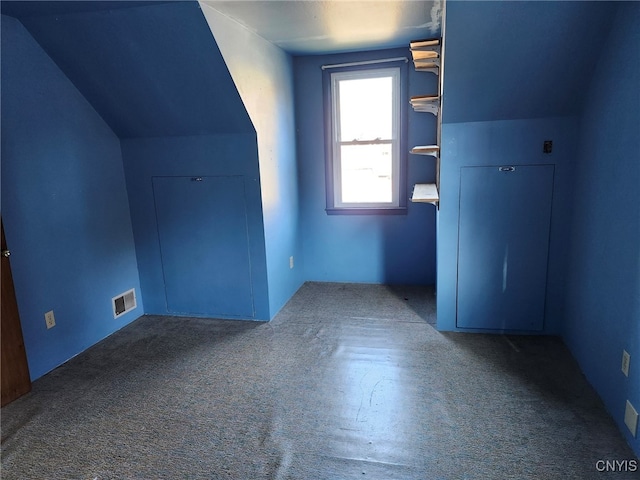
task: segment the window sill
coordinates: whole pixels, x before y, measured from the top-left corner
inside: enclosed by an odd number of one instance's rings
[[[327,215],[407,215],[407,207],[363,207],[359,208],[355,207],[346,207],[342,208],[325,208]]]

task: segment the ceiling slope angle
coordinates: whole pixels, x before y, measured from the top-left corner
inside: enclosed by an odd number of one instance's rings
[[[411,40],[440,36],[444,0],[306,0],[256,0],[252,1],[224,0],[204,0],[205,3],[273,44],[294,55],[310,55],[391,48],[407,46]]]
[[[254,132],[253,126],[204,17],[197,2],[134,2],[135,7],[126,2],[76,2],[35,2],[31,8],[3,7],[3,12],[17,17],[36,40],[120,138],[160,137]]]
[[[477,2],[456,1],[447,3],[446,24],[446,62],[444,74],[443,123],[454,123],[579,115],[592,71],[597,67],[604,35],[609,30],[617,2],[580,1],[562,2],[557,1],[527,2]]]

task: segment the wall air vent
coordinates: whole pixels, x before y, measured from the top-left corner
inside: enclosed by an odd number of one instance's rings
[[[114,318],[117,318],[132,310],[136,308],[137,304],[136,303],[135,288],[130,290],[112,298],[112,305],[114,314]]]

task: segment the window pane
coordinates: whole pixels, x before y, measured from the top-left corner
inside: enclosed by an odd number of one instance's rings
[[[340,80],[339,85],[340,141],[383,139],[392,139],[392,128],[393,116],[392,77],[383,77],[379,78],[373,78]]]
[[[392,144],[376,145],[340,146],[341,157],[342,203],[391,203],[393,198],[392,187]]]

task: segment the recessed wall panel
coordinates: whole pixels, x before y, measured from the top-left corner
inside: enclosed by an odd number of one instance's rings
[[[243,318],[254,318],[254,313],[251,286],[251,277],[244,183],[242,176],[194,176],[190,177],[153,177],[153,189],[167,305],[167,309],[170,313],[207,316],[235,316]]]
[[[544,323],[545,299],[554,165],[503,165],[497,166],[461,168],[458,260],[457,327],[462,328],[535,331],[543,330]]]

